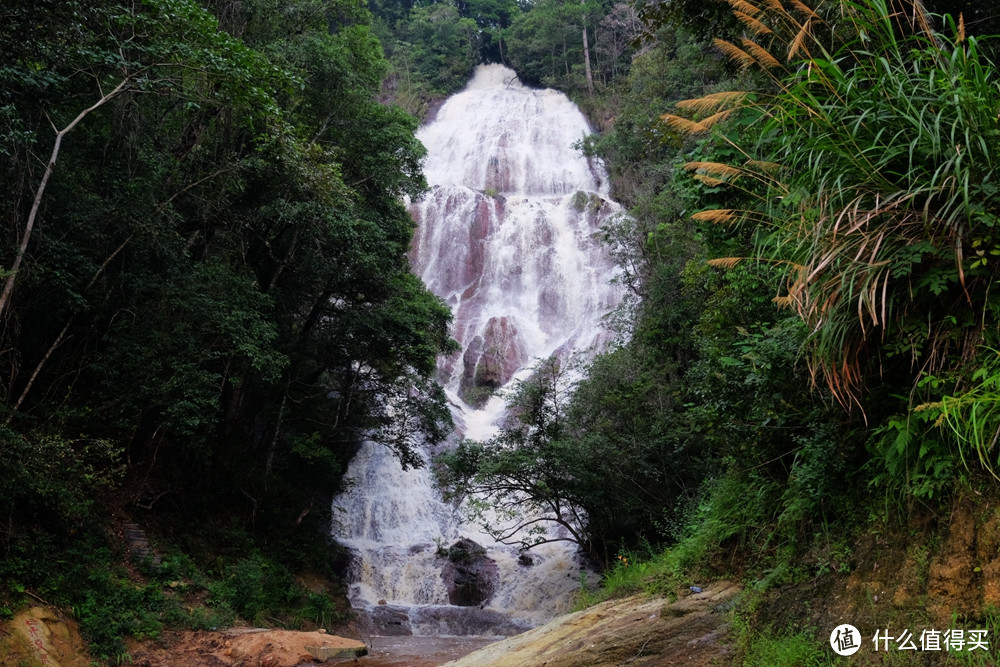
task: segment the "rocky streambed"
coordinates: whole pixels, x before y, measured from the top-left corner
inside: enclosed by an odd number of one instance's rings
[[[628,665],[728,665],[732,656],[726,610],[740,588],[728,582],[716,582],[699,593],[691,593],[672,603],[668,599],[637,596],[604,602],[582,611],[564,615],[538,628],[483,646],[487,639],[470,637],[396,637],[374,636],[343,638],[329,633],[255,629],[233,629],[215,632],[168,632],[159,640],[134,643],[130,648],[132,664],[144,667],[293,667],[322,664],[351,664],[372,667],[429,667],[445,664],[455,667],[563,667]],[[0,667],[14,666],[35,659],[39,664],[78,667],[91,664],[75,625],[55,610],[40,607],[28,610],[0,627]],[[326,653],[317,654],[316,647],[330,647]]]

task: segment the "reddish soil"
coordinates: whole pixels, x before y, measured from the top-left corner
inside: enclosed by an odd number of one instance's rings
[[[129,649],[135,667],[290,667],[319,664],[310,651],[310,646],[337,649],[361,646],[363,642],[321,632],[304,632],[281,630],[251,629],[247,628],[215,632],[193,631],[164,633],[163,637],[155,642],[134,643]],[[351,663],[355,659],[328,659],[326,664]]]

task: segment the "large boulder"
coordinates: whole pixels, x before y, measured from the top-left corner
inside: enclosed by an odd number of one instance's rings
[[[460,606],[485,606],[495,593],[499,577],[497,562],[487,556],[485,548],[470,539],[462,538],[448,548],[448,562],[443,566],[441,575],[447,589],[450,604]]]
[[[488,321],[482,333],[474,338],[467,348],[463,356],[464,371],[460,388],[460,394],[467,403],[476,407],[481,407],[495,391],[508,382],[516,371],[527,361],[527,354],[517,328],[513,321],[506,317],[492,317]]]
[[[384,636],[407,636],[413,634],[408,607],[384,604],[379,604],[369,612],[372,633]]]

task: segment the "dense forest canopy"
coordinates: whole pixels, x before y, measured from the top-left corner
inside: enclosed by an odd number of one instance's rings
[[[5,2],[0,50],[0,160],[3,274],[0,493],[2,512],[0,579],[17,589],[50,587],[39,564],[74,542],[72,534],[98,498],[130,514],[145,509],[178,524],[222,516],[276,538],[300,531],[318,534],[329,526],[329,497],[362,434],[393,448],[407,465],[418,463],[411,450],[416,437],[442,438],[450,424],[442,393],[433,380],[436,355],[451,349],[448,309],[409,273],[406,255],[414,225],[401,199],[423,191],[422,148],[413,135],[417,122],[402,110],[376,101],[388,67],[366,11],[354,4],[316,0],[201,4],[187,0],[67,2]]]
[[[26,40],[4,41],[4,211],[9,249],[0,314],[4,315],[5,423],[12,440],[70,431],[79,442],[113,442],[125,447],[132,465],[156,454],[160,464],[186,468],[185,483],[202,476],[213,487],[214,462],[231,458],[245,464],[254,488],[243,489],[258,502],[289,456],[321,457],[355,440],[360,429],[374,429],[407,460],[415,426],[438,432],[447,419],[430,379],[436,354],[448,349],[448,311],[409,274],[405,257],[413,224],[400,199],[424,188],[413,120],[398,109],[374,101],[385,72],[379,45],[357,9],[324,2],[301,2],[280,8],[243,2],[241,14],[222,13],[233,35],[220,30],[214,15],[194,3],[61,3],[16,6],[5,19]],[[412,402],[399,407],[409,420],[387,419],[383,405],[412,391]],[[69,455],[83,445],[63,443]]]

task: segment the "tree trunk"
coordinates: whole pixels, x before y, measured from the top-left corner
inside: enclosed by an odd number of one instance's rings
[[[587,82],[588,91],[589,95],[593,96],[594,90],[592,72],[590,59],[589,46],[585,14],[584,14],[582,23],[583,23],[582,33],[584,52],[585,73]],[[581,0],[581,5],[585,5],[586,0]]]

